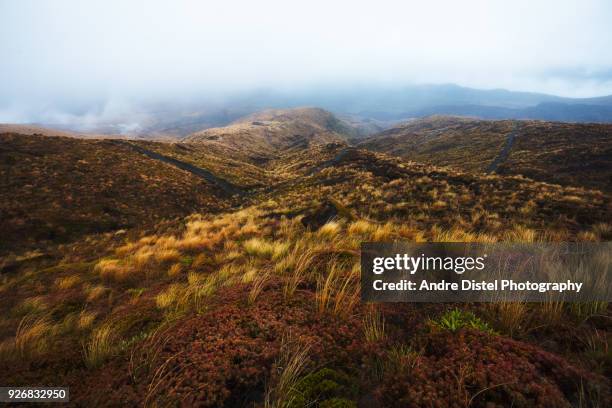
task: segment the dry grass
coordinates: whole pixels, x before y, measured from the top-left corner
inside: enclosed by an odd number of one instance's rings
[[[175,304],[181,294],[182,290],[182,285],[178,284],[172,284],[166,289],[158,294],[155,299],[157,307],[161,309],[166,309]]]
[[[98,367],[115,353],[116,330],[112,323],[106,322],[92,332],[88,341],[83,346],[83,351],[84,361],[87,367],[92,368]]]
[[[56,279],[55,283],[58,289],[63,290],[69,289],[75,286],[81,282],[81,278],[77,275],[70,275],[72,276],[68,276]]]
[[[325,224],[319,228],[318,233],[319,236],[321,237],[328,238],[326,239],[332,238],[338,234],[341,231],[341,227],[339,223],[334,221],[330,221]]]
[[[263,258],[277,259],[287,253],[289,248],[289,244],[285,242],[277,242],[279,241],[271,242],[257,238],[251,238],[244,243],[244,248],[247,254]]]
[[[90,328],[94,322],[97,316],[98,315],[94,312],[84,310],[79,313],[77,324],[78,328],[82,330]]]
[[[564,312],[565,302],[553,300],[550,300],[545,302],[538,305],[538,309],[540,317],[543,321],[545,323],[551,326],[557,326],[563,321],[564,317]]]
[[[88,302],[92,302],[100,298],[106,293],[110,290],[106,287],[102,285],[96,285],[94,286],[90,286],[86,287],[85,291],[86,295],[86,298]]]
[[[155,260],[159,262],[174,262],[179,260],[180,258],[180,253],[177,249],[171,248],[167,248],[169,249],[163,249],[158,251],[154,253]]]
[[[376,226],[369,222],[364,220],[357,220],[349,225],[347,230],[349,234],[354,235],[366,235],[371,233],[375,230]]]
[[[364,336],[368,342],[373,343],[379,342],[385,338],[385,323],[384,318],[378,309],[374,306],[369,308],[369,311],[365,315],[362,320]]]
[[[308,359],[309,347],[295,342],[295,343],[285,340],[275,365],[280,373],[273,387],[268,388],[266,392],[264,404],[265,408],[288,408],[292,406],[296,396],[296,386],[308,363]]]
[[[95,269],[100,275],[101,278],[107,281],[122,282],[126,281],[134,277],[134,269],[130,266],[125,264],[118,260],[114,259],[102,259],[96,264]]]
[[[501,303],[490,304],[489,307],[494,309],[496,313],[495,316],[496,327],[511,336],[522,333],[527,329],[526,322],[529,316],[528,314],[529,310],[528,305],[524,302],[499,302]]]
[[[28,315],[21,320],[18,327],[13,341],[14,345],[14,350],[23,358],[30,358],[44,353],[48,347],[48,336],[52,329],[52,325],[47,316]]]
[[[175,277],[181,274],[183,270],[183,267],[181,263],[175,263],[177,264],[173,264],[168,270],[168,276],[171,277]]]
[[[354,267],[351,269],[344,264],[332,261],[325,273],[317,278],[317,289],[315,295],[318,313],[330,312],[336,315],[343,315],[351,313],[359,300],[358,271]]]
[[[248,304],[253,304],[257,298],[264,288],[266,284],[269,279],[269,274],[264,273],[254,277],[252,285],[248,297]]]
[[[537,241],[537,232],[529,228],[520,225],[516,225],[513,230],[506,232],[505,237],[504,235],[504,240],[508,242],[525,243],[531,243]]]

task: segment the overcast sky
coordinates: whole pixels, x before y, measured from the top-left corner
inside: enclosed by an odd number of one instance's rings
[[[131,0],[0,0],[0,120],[17,119],[20,111],[98,100],[141,100],[178,97],[192,94],[246,90],[258,87],[305,87],[317,84],[369,84],[456,83],[471,87],[535,91],[578,97],[612,94],[612,1],[602,0],[483,0],[373,1],[207,0],[137,1]]]

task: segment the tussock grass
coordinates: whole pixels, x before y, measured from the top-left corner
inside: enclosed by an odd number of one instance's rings
[[[28,315],[23,318],[19,324],[13,341],[14,345],[14,350],[23,358],[30,358],[42,354],[47,350],[48,346],[49,335],[52,329],[52,324],[47,316]]]
[[[357,220],[350,224],[347,230],[350,235],[366,235],[372,233],[376,229],[375,225],[365,220]]]
[[[154,253],[155,259],[156,261],[161,262],[175,262],[179,260],[181,255],[180,253],[177,249],[171,248],[167,248],[169,249],[163,249],[158,251]]]
[[[309,361],[308,356],[309,346],[288,340],[284,340],[279,356],[275,364],[280,373],[277,378],[275,384],[266,391],[264,406],[267,408],[290,408],[297,397],[295,393],[297,384]]]
[[[92,368],[97,368],[116,352],[114,346],[117,334],[116,329],[112,323],[106,322],[92,332],[88,340],[83,346],[83,351],[84,361],[87,367]]]
[[[512,337],[518,334],[524,333],[528,328],[529,308],[527,303],[523,302],[502,302],[498,303],[492,303],[487,306],[494,310],[493,319],[497,328],[506,333]]]
[[[49,306],[45,301],[44,296],[33,296],[25,299],[17,306],[13,310],[13,314],[17,316],[22,316],[40,314],[47,310]]]
[[[97,316],[97,313],[91,311],[83,310],[79,313],[77,324],[78,328],[82,330],[90,328],[94,322]]]
[[[380,312],[377,307],[371,307],[367,313],[364,316],[362,320],[364,337],[365,337],[367,342],[374,343],[382,341],[385,337],[385,323],[384,318]]]
[[[335,221],[330,221],[320,227],[317,233],[319,237],[331,238],[335,236],[341,231],[341,227],[339,223]]]
[[[175,263],[169,268],[167,273],[169,277],[175,277],[179,275],[180,275],[183,270],[183,265],[180,263]]]
[[[92,302],[97,300],[101,298],[104,294],[108,292],[109,290],[108,288],[102,285],[96,285],[94,286],[87,286],[85,289],[86,298],[87,302]]]
[[[254,277],[252,285],[248,297],[248,304],[253,304],[256,300],[260,293],[261,293],[270,277],[268,273],[264,273]]]
[[[393,236],[394,229],[393,224],[388,222],[383,225],[378,225],[372,233],[371,238],[372,241],[389,241]]]
[[[283,291],[284,296],[287,300],[292,297],[300,284],[305,280],[309,268],[314,264],[314,250],[306,248],[301,242],[295,248],[293,253],[280,264],[280,263],[276,265],[282,265],[281,272],[286,270],[290,271],[289,275],[285,280]]]
[[[55,284],[56,285],[58,289],[63,290],[69,289],[75,286],[81,282],[81,278],[77,275],[72,275],[68,276],[56,279]]]
[[[345,263],[340,263],[336,261],[332,261],[325,274],[317,277],[317,289],[315,295],[318,313],[323,313],[330,312],[335,315],[350,314],[358,302],[359,296],[358,279],[355,273],[355,268],[349,269]]]
[[[123,282],[133,277],[134,270],[131,266],[127,265],[116,259],[102,259],[96,264],[95,269],[100,275],[101,278],[107,281]]]
[[[597,235],[598,239],[601,241],[608,241],[612,240],[612,224],[604,223],[599,223],[595,225],[594,225],[592,229],[593,233]]]
[[[506,232],[504,236],[504,240],[508,242],[528,243],[537,242],[538,238],[537,232],[532,229],[520,225],[516,225],[511,231]]]
[[[289,244],[285,242],[271,242],[258,238],[251,238],[244,243],[244,248],[247,254],[263,258],[277,259],[286,254],[289,248]]]
[[[557,326],[563,321],[565,302],[561,301],[549,300],[538,305],[537,308],[542,321],[551,326]]]
[[[182,291],[182,285],[178,284],[172,284],[165,290],[159,293],[155,298],[157,307],[161,309],[165,309],[168,308],[176,303]]]

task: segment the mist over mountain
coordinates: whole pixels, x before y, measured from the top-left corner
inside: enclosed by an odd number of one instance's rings
[[[119,103],[113,100],[93,103],[73,109],[70,105],[63,106],[63,111],[40,112],[28,117],[18,118],[15,122],[35,124],[62,130],[108,134],[118,134],[156,138],[179,138],[204,129],[226,125],[243,116],[266,109],[280,109],[307,106],[318,106],[350,121],[354,121],[364,134],[369,134],[386,128],[400,121],[440,114],[449,115],[469,116],[484,119],[535,119],[568,122],[593,122],[612,123],[612,96],[589,98],[570,98],[538,93],[512,91],[501,89],[486,90],[464,87],[455,84],[394,86],[318,86],[309,88],[285,90],[269,88],[233,94],[223,97],[203,96],[177,100],[163,99],[153,102]],[[5,122],[11,122],[10,118],[3,118]]]
[[[279,0],[203,2],[193,0],[124,2],[117,0],[79,2],[72,0],[42,1],[26,0],[0,3],[0,54],[3,60],[0,82],[0,123],[36,124],[71,131],[174,138],[227,124],[240,117],[263,109],[317,106],[341,116],[348,115],[370,132],[396,121],[435,114],[468,115],[487,119],[522,118],[568,121],[611,122],[612,63],[610,27],[611,3],[603,0],[580,1],[579,6],[570,1],[483,1],[479,0],[411,2],[383,0],[374,8],[371,3],[340,0],[331,3],[315,0],[306,4],[288,4]]]
[[[570,98],[531,92],[518,92],[501,89],[486,90],[464,87],[454,84],[424,85],[401,86],[396,88],[367,86],[346,88],[316,89],[310,92],[283,93],[274,91],[256,93],[246,98],[246,105],[292,106],[315,105],[339,113],[352,114],[379,120],[395,120],[439,114],[462,115],[474,116],[487,119],[515,118],[586,122],[612,122],[612,96],[589,98]]]

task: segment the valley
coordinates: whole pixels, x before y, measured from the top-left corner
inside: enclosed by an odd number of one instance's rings
[[[15,129],[0,134],[0,223],[3,233],[0,251],[0,383],[7,386],[30,385],[69,386],[74,406],[250,406],[267,407],[448,406],[500,407],[512,400],[519,406],[607,406],[612,400],[611,369],[608,346],[612,333],[608,303],[372,304],[360,302],[360,242],[599,242],[612,240],[612,125],[435,116],[401,123],[366,137],[355,126],[320,108],[271,109],[237,119],[226,126],[202,129],[172,140],[77,138]]]

